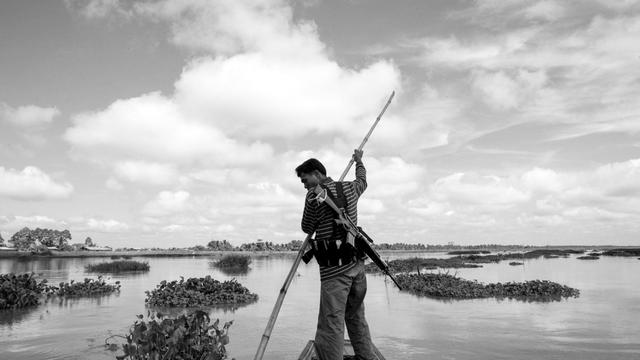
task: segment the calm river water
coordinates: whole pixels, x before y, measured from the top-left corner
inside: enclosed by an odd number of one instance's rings
[[[550,280],[580,289],[581,297],[550,303],[530,303],[512,300],[483,299],[479,300],[442,301],[399,292],[381,276],[369,275],[366,311],[374,343],[388,359],[492,359],[640,359],[640,260],[634,258],[602,258],[596,261],[584,261],[571,258],[529,260],[522,266],[509,266],[507,262],[486,265],[482,268],[457,270],[458,276],[483,282],[523,281],[537,279]],[[137,315],[145,312],[145,290],[152,290],[160,281],[211,275],[220,281],[232,278],[209,266],[211,258],[202,257],[166,258],[133,258],[151,263],[149,273],[112,276],[111,281],[121,280],[122,288],[120,294],[97,298],[53,301],[26,311],[0,311],[0,359],[115,359],[115,354],[104,349],[104,339],[112,334],[125,334]],[[231,358],[252,359],[282,284],[295,256],[254,256],[249,274],[234,277],[259,296],[259,301],[236,310],[210,310],[211,316],[222,321],[233,320],[228,348]],[[307,341],[314,337],[319,296],[319,278],[317,264],[301,265],[286,297],[264,359],[296,359]],[[29,260],[0,259],[0,273],[33,271],[54,284],[60,281],[81,280],[89,275],[83,271],[87,264],[109,261],[103,258],[50,258]],[[435,257],[444,254],[424,253],[384,255],[388,258],[420,256]]]

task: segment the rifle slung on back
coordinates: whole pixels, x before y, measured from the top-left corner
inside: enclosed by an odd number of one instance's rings
[[[325,203],[337,213],[338,217],[335,221],[344,227],[347,232],[347,236],[353,237],[355,246],[364,252],[378,267],[385,275],[389,276],[396,286],[401,290],[403,290],[393,275],[390,271],[388,264],[381,258],[379,254],[372,246],[373,240],[359,227],[352,221],[344,209],[339,208],[327,194],[328,189],[324,189],[320,186],[318,186],[313,190],[316,194],[316,200]]]

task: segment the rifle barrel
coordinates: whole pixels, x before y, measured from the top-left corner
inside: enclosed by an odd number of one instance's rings
[[[386,269],[385,274],[389,276],[394,283],[398,288],[400,290],[402,290],[402,288],[398,283],[394,276],[393,276],[388,269],[387,271]]]

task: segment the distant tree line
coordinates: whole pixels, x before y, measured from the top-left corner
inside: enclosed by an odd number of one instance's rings
[[[16,248],[21,251],[32,250],[38,250],[37,247],[43,247],[47,248],[51,247],[55,247],[59,249],[63,249],[68,246],[68,242],[72,239],[70,232],[66,229],[61,231],[48,229],[37,228],[33,230],[26,227],[17,232],[7,241],[12,244]]]
[[[381,250],[408,250],[441,251],[445,251],[465,249],[483,249],[496,251],[517,248],[526,248],[530,246],[522,245],[507,245],[491,244],[469,245],[441,244],[416,244],[396,243],[392,244],[384,243],[374,243],[374,248]]]
[[[267,241],[267,242],[259,240],[251,243],[244,243],[239,246],[234,246],[226,240],[218,241],[220,240],[212,240],[207,245],[206,250],[219,251],[298,251],[302,245],[303,242],[299,240],[293,240],[285,244],[278,244]]]
[[[72,238],[71,234],[69,230],[58,230],[37,228],[32,230],[27,227],[24,227],[13,235],[7,242],[20,251],[26,251],[45,252],[53,248],[56,250],[66,251],[81,250],[87,247],[96,246],[90,237],[87,237],[84,244],[80,243],[76,244],[69,244]],[[3,239],[0,234],[0,246],[6,246]]]
[[[284,244],[277,244],[272,242],[259,240],[255,242],[248,243],[244,243],[239,246],[235,246],[226,240],[213,240],[208,243],[206,248],[202,246],[197,246],[193,248],[194,250],[229,251],[298,251],[302,245],[303,241],[299,240],[293,240]],[[486,249],[496,251],[501,250],[512,249],[515,247],[525,247],[527,246],[490,244],[476,245],[459,245],[449,244],[443,245],[421,244],[393,243],[394,244],[384,243],[374,243],[374,248],[378,250],[394,250],[417,251],[447,251],[461,249]]]
[[[375,243],[374,242],[373,247],[378,250],[427,250],[427,246],[423,244],[414,244],[396,243],[392,244],[384,243]]]

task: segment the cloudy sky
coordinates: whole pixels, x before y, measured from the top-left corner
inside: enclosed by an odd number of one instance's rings
[[[0,1],[0,232],[5,239],[24,226],[69,229],[77,243],[89,235],[100,245],[145,247],[189,246],[223,238],[237,244],[261,239],[281,243],[304,238],[299,227],[305,192],[292,170],[309,156],[320,159],[337,179],[393,89],[397,95],[364,150],[370,186],[359,203],[360,222],[378,242],[481,244],[639,244],[640,223],[640,0],[385,1],[182,0],[138,1],[97,0],[39,1]]]

